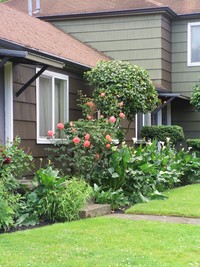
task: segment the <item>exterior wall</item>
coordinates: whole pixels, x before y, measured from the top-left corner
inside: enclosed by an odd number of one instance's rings
[[[172,23],[172,91],[180,93],[187,96],[191,96],[192,89],[195,84],[200,78],[200,67],[194,66],[187,66],[187,26],[189,22],[195,22],[200,21],[200,20],[177,20]],[[185,139],[192,138],[200,138],[200,113],[195,111],[193,106],[189,104],[189,101],[179,100],[178,102],[177,100],[172,102],[173,124],[177,124],[183,127],[185,134]]]
[[[77,19],[61,21],[54,21],[53,24],[60,29],[65,32],[101,51],[112,58],[116,59],[129,61],[148,70],[151,77],[156,84],[161,84],[168,89],[170,89],[171,75],[171,40],[170,34],[171,28],[170,21],[162,15],[157,14],[155,15],[137,15],[116,17]]]
[[[5,113],[4,108],[5,106],[4,101],[5,97],[4,96],[4,68],[1,68],[0,71],[0,126],[1,124],[0,131],[0,144],[5,142],[4,138],[5,140],[5,133],[4,128],[5,130],[5,116],[4,111]]]
[[[13,98],[14,128],[14,136],[18,135],[21,139],[21,145],[27,149],[29,149],[35,159],[36,169],[39,167],[40,162],[40,158],[47,158],[47,151],[44,149],[48,147],[47,145],[36,144],[36,84],[35,82],[30,86],[18,97],[16,97],[16,93],[35,73],[35,66],[15,65],[13,67],[13,86],[14,94]],[[77,90],[83,90],[85,86],[81,75],[67,72],[68,71],[58,70],[56,71],[62,73],[69,75],[69,120],[75,120],[81,117],[81,112],[76,106]],[[55,71],[55,69],[48,68],[50,70]]]
[[[172,120],[172,124],[174,125],[178,125],[182,127],[183,127],[184,132],[185,136],[185,140],[193,138],[198,138],[200,137],[199,132],[200,134],[200,116],[199,112],[196,112],[192,106],[192,105],[189,104],[189,101],[181,99],[177,99],[172,102],[172,113],[173,115]]]
[[[195,84],[199,79],[200,75],[200,67],[194,66],[187,66],[187,26],[189,22],[200,22],[200,18],[199,20],[178,20],[173,22],[172,25],[172,88],[173,92],[179,92],[185,95],[190,96],[192,91],[192,89]]]

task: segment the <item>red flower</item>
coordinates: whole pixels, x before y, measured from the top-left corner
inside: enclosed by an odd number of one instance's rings
[[[73,140],[74,144],[78,144],[80,142],[80,138],[79,137],[75,137]]]
[[[110,149],[111,144],[110,146],[110,144],[106,144],[106,148],[109,149]]]
[[[85,136],[85,140],[89,140],[90,138],[90,134],[87,133]]]
[[[64,129],[64,124],[62,123],[58,123],[57,126],[58,129],[60,130]]]
[[[115,123],[116,119],[114,116],[111,116],[109,120],[111,123]]]
[[[88,148],[90,145],[90,141],[86,140],[84,142],[84,146]]]
[[[110,135],[106,135],[106,139],[108,142],[112,142],[112,139]]]
[[[119,115],[120,118],[124,119],[125,118],[125,114],[121,112]]]
[[[11,162],[11,158],[9,157],[7,157],[4,162],[5,164],[9,164]]]
[[[54,133],[53,131],[49,130],[48,132],[48,136],[51,137],[53,137]]]

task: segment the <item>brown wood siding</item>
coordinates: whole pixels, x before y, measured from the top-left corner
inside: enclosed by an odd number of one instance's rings
[[[36,70],[34,66],[18,64],[19,65],[13,65],[13,89],[14,93],[13,100],[14,136],[18,135],[21,139],[21,146],[30,151],[33,155],[36,166],[36,168],[29,174],[31,178],[33,173],[40,165],[40,158],[43,158],[44,162],[47,162],[47,151],[48,145],[37,144],[36,141],[36,84],[35,82],[30,86],[18,97],[16,97],[16,93],[30,78],[34,76]],[[81,117],[81,112],[77,105],[77,92],[82,89],[85,94],[87,88],[81,74],[77,74],[63,70],[56,70],[52,68],[48,69],[52,71],[56,71],[69,76],[69,120],[76,120]]]

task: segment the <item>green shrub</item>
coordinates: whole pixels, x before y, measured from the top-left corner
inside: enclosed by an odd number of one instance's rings
[[[50,166],[46,168],[40,168],[36,173],[36,181],[34,182],[35,188],[33,191],[26,196],[26,202],[21,212],[21,216],[18,220],[18,224],[22,225],[26,224],[32,224],[38,223],[39,220],[44,220],[48,221],[55,222],[71,221],[79,218],[79,212],[86,202],[91,196],[93,193],[92,189],[85,181],[74,178],[67,180],[67,177],[59,178],[59,172],[55,170]]]
[[[189,148],[193,151],[197,153],[198,156],[200,156],[200,139],[187,139],[186,141],[188,148]]]
[[[94,192],[95,202],[101,204],[110,204],[113,211],[114,210],[119,209],[124,207],[130,204],[130,203],[127,196],[125,196],[125,194],[121,188],[117,190],[113,190],[111,187],[110,189],[106,191],[101,188],[103,187],[100,187],[95,184],[94,185]]]
[[[192,91],[191,99],[190,103],[194,106],[197,111],[200,111],[200,82],[199,82],[195,84],[193,88],[193,93]]]
[[[170,142],[173,144],[175,144],[179,141],[183,141],[184,139],[184,135],[182,127],[174,125],[172,126],[144,126],[141,131],[141,136],[143,139],[144,137],[146,141],[155,139],[158,141],[167,142],[167,138],[170,138]]]

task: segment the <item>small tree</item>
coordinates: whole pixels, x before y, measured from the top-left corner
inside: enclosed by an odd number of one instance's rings
[[[125,115],[129,122],[133,121],[135,117],[136,113],[140,112],[145,113],[151,112],[155,109],[158,100],[158,96],[154,86],[146,70],[142,68],[132,64],[128,62],[116,61],[100,61],[93,69],[85,73],[85,77],[89,84],[94,87],[93,96],[96,107],[100,110],[102,115],[106,117],[112,116],[116,116],[116,117]]]
[[[193,88],[193,92],[192,94],[190,103],[194,106],[197,111],[200,111],[200,82],[198,82]]]

